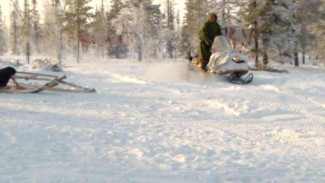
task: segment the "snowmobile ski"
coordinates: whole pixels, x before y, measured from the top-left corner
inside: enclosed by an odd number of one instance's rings
[[[231,83],[236,84],[244,85],[247,84],[251,83],[253,79],[254,75],[251,73],[250,73],[246,76],[243,77],[240,73],[233,73],[227,76],[225,76],[226,80]]]

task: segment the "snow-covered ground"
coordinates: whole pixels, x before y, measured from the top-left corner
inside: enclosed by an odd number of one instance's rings
[[[96,88],[98,92],[93,94],[77,93],[0,94],[0,183],[28,182],[37,183],[95,182],[124,183],[172,183],[275,182],[325,182],[325,69],[283,67],[289,70],[288,75],[268,72],[254,72],[255,77],[252,84],[243,86],[230,84],[214,77],[208,77],[202,74],[189,71],[186,62],[145,63],[111,60],[113,61],[75,64],[65,69],[68,80],[81,85]]]

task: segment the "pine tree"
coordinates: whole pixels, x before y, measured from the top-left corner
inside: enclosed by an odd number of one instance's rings
[[[64,28],[70,39],[75,41],[76,43],[76,55],[77,63],[79,63],[80,57],[80,42],[79,40],[82,34],[86,34],[88,29],[89,24],[88,20],[93,17],[93,14],[89,11],[93,8],[89,6],[89,2],[92,0],[70,0],[72,1],[67,1],[67,9],[65,13],[65,19],[64,17],[65,23],[65,28]]]
[[[107,37],[107,22],[104,9],[103,1],[102,0],[102,5],[100,9],[101,10],[96,10],[94,18],[94,20],[92,23],[92,34],[96,40],[96,45],[97,45],[96,49],[97,55],[103,58],[105,54],[105,45]]]
[[[262,54],[263,60],[263,65],[268,65],[270,56],[275,59],[279,59],[278,56],[291,57],[294,52],[297,45],[296,36],[300,34],[296,20],[294,16],[294,9],[295,7],[293,3],[289,1],[273,0],[251,0],[248,9],[241,10],[248,13],[243,13],[243,17],[246,25],[252,25],[255,33],[255,47],[253,51],[255,54],[255,65],[258,66],[260,65],[259,60],[259,55]]]
[[[110,20],[116,18],[116,17],[122,9],[126,6],[122,1],[118,0],[111,0],[111,7],[110,11],[107,16],[108,16],[108,20],[109,18]]]
[[[207,19],[207,16],[209,8],[209,1],[207,0],[187,0],[185,4],[186,14],[185,13],[184,26],[184,31],[183,31],[186,35],[187,36],[183,35],[183,37],[188,37],[189,39],[190,48],[195,50],[198,48],[199,42],[199,38],[198,33],[201,27]]]
[[[96,35],[100,35],[103,36],[107,34],[107,21],[105,16],[105,12],[103,2],[102,0],[102,4],[100,10],[96,9],[94,17],[94,19],[91,26],[92,28],[92,33]]]
[[[325,49],[325,2],[320,0],[312,0],[309,5],[307,2],[300,2],[303,9],[308,12],[310,12],[306,14],[311,16],[305,17],[300,17],[304,23],[302,24],[307,28],[308,34],[306,35],[311,34],[312,36],[316,36],[310,41],[307,37],[307,41],[302,43],[308,43],[307,46],[309,47],[310,53],[316,55],[316,57],[320,58],[320,56],[324,57],[325,55],[324,51]],[[324,67],[325,65],[325,59],[324,61]]]

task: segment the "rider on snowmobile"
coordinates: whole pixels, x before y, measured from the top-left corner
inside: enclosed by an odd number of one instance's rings
[[[221,29],[219,24],[217,22],[217,15],[214,13],[209,13],[208,18],[208,19],[205,23],[201,29],[199,33],[200,42],[199,51],[199,57],[198,59],[201,64],[201,68],[204,70],[206,70],[206,65],[208,64],[210,56],[211,56],[211,48],[213,44],[214,38],[219,35],[222,35]]]

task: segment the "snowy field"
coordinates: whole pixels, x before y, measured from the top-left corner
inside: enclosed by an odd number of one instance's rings
[[[185,62],[143,63],[112,60],[113,61],[74,64],[64,69],[69,81],[85,86],[97,88],[97,93],[90,94],[77,93],[0,94],[0,183],[24,182],[29,183],[78,183],[82,182],[133,183],[221,183],[225,182],[242,183],[253,183],[272,182],[276,183],[293,182],[320,183],[325,181],[325,70],[311,67],[297,68],[282,66],[290,72],[286,74],[266,72],[254,72],[255,77],[252,84],[243,86],[231,84],[216,78],[189,71]],[[25,67],[17,69],[29,70]]]

